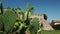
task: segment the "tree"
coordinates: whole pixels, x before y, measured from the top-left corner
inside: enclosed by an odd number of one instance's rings
[[[43,14],[45,20],[47,20],[47,18],[48,18],[46,14]]]
[[[0,2],[0,6],[1,14],[3,14],[3,7],[2,2]]]
[[[9,5],[7,8],[7,9],[11,9]]]

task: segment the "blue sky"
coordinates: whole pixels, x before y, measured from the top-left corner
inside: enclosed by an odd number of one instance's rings
[[[21,7],[25,12],[26,8],[26,4],[29,3],[30,3],[31,7],[34,7],[34,14],[47,14],[49,23],[51,20],[60,20],[60,14],[59,16],[60,12],[60,0],[0,0],[3,4],[3,7],[6,8],[8,6],[12,7],[10,8],[14,8]]]

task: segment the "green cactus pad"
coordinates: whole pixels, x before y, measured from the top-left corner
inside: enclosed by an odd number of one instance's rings
[[[16,21],[16,16],[15,12],[11,10],[7,10],[3,15],[3,19],[4,27],[6,32],[10,31],[10,30],[14,25]]]

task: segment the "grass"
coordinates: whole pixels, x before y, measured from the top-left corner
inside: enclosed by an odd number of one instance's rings
[[[42,31],[41,34],[60,34],[60,30],[51,30],[49,31]]]

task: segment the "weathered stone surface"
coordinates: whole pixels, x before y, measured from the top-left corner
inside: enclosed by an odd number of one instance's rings
[[[32,18],[37,17],[38,18],[40,22],[38,22],[43,24],[43,29],[46,30],[54,30],[46,20],[44,20],[43,15],[33,15],[29,18]]]

